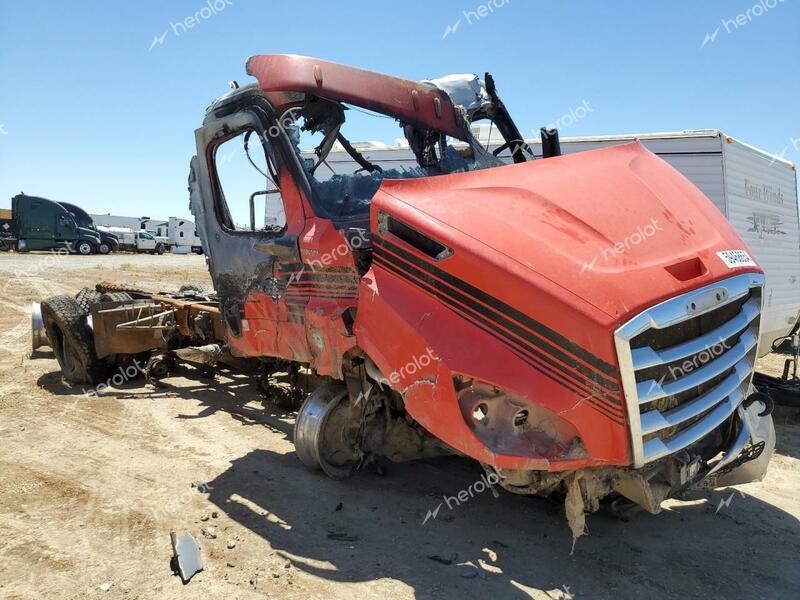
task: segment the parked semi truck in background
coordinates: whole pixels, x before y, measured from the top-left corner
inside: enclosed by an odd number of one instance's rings
[[[83,209],[73,204],[59,201],[59,203],[67,209],[74,217],[78,226],[93,230],[97,232],[100,238],[100,243],[97,249],[98,253],[105,254],[119,250],[119,242],[118,238],[115,234],[105,231],[100,231],[95,224],[91,216]]]
[[[2,244],[7,249],[14,248],[20,252],[65,249],[72,253],[87,255],[99,252],[102,245],[100,235],[94,228],[81,225],[71,211],[61,203],[44,198],[19,194],[12,199],[11,235],[3,240]]]

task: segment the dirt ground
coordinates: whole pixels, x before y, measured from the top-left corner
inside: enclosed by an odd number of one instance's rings
[[[663,513],[623,522],[601,513],[588,516],[589,535],[579,540],[571,556],[571,539],[561,505],[542,500],[476,491],[481,470],[466,459],[446,458],[393,467],[384,476],[362,474],[341,483],[307,471],[294,456],[292,441],[293,415],[264,404],[246,377],[222,371],[214,381],[185,366],[162,388],[147,387],[142,380],[126,381],[98,396],[64,383],[50,349],[30,359],[30,302],[57,293],[73,293],[100,280],[118,280],[148,289],[175,289],[187,281],[211,285],[202,256],[66,256],[0,254],[0,594],[0,598],[364,598],[735,598],[796,598],[800,592],[800,429],[797,416],[783,411],[777,419],[778,449],[765,482],[701,494],[691,501],[669,501]],[[200,542],[206,569],[185,586],[171,573],[169,532],[191,532]],[[459,505],[455,495],[472,488],[474,497]],[[772,369],[781,367],[780,356],[765,360]],[[424,520],[440,504],[436,518]]]

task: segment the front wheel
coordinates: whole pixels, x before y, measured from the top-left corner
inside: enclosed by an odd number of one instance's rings
[[[356,442],[360,423],[350,418],[352,414],[349,408],[349,396],[346,386],[340,382],[326,382],[320,386],[306,399],[297,415],[294,431],[294,440],[297,456],[304,465],[313,470],[320,469],[331,478],[342,479],[350,475],[359,458]]]
[[[92,254],[93,250],[92,244],[86,241],[82,241],[77,244],[76,249],[79,254],[84,256]]]

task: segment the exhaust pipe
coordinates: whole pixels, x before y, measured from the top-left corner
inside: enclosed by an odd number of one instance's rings
[[[542,144],[542,154],[543,158],[548,158],[562,155],[558,130],[555,128],[543,127],[540,129],[540,133]]]
[[[47,338],[42,316],[41,311],[41,304],[34,302],[31,306],[32,345],[32,352],[34,352],[41,347],[50,345],[49,341]]]

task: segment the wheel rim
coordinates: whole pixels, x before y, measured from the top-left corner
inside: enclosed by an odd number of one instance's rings
[[[106,244],[101,244],[99,247],[99,252],[102,254],[108,254],[110,250],[110,247]]]
[[[78,249],[79,253],[83,255],[87,255],[91,253],[91,246],[87,243],[81,243],[78,247]]]
[[[306,400],[298,413],[294,431],[294,441],[297,455],[303,464],[312,469],[320,469],[333,479],[341,479],[349,476],[351,472],[351,467],[331,464],[325,457],[323,448],[325,427],[335,410],[347,396],[347,389],[334,390],[332,394],[314,393]]]

